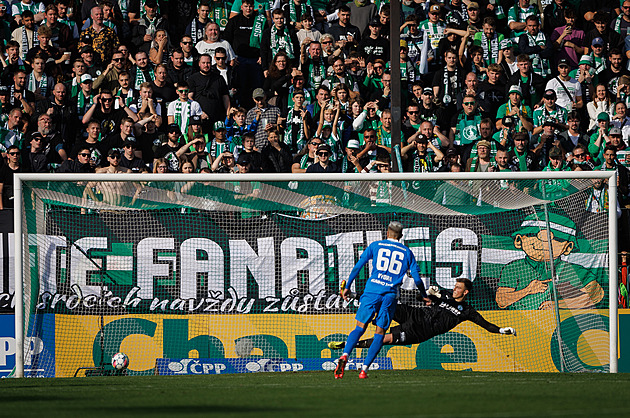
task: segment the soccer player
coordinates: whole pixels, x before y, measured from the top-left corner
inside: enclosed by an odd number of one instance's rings
[[[376,330],[361,372],[359,378],[367,378],[367,370],[382,347],[385,332],[389,327],[396,308],[399,288],[407,272],[410,272],[423,298],[428,301],[423,282],[420,277],[417,263],[411,250],[398,241],[402,236],[403,225],[393,220],[388,226],[387,239],[374,242],[368,246],[351,272],[347,281],[341,292],[343,298],[348,301],[350,294],[350,286],[368,260],[372,260],[372,272],[366,284],[356,316],[357,322],[356,328],[352,331],[344,345],[345,349],[343,354],[339,359],[334,374],[336,379],[342,378],[350,354],[372,320],[376,326]]]
[[[438,286],[431,286],[428,292],[431,303],[422,307],[414,307],[402,304],[397,306],[393,320],[400,324],[391,328],[390,332],[384,336],[382,344],[387,345],[408,345],[420,343],[447,332],[456,327],[459,323],[469,320],[492,333],[509,334],[516,335],[516,331],[511,327],[500,328],[484,319],[476,310],[464,300],[472,289],[472,282],[466,278],[457,279],[452,292],[440,292]],[[362,348],[371,347],[374,343],[374,339],[360,340],[355,347]],[[332,349],[343,349],[348,343],[338,342],[331,342],[327,345]]]

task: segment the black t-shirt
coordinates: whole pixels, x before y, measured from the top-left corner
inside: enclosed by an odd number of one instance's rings
[[[367,62],[373,62],[377,59],[381,59],[385,61],[389,61],[389,42],[381,37],[375,39],[368,37],[362,40],[358,47],[358,51],[359,55],[366,59]]]
[[[154,156],[154,150],[161,146],[161,140],[162,134],[157,131],[153,133],[148,133],[144,132],[137,138],[138,142],[137,149],[142,152],[142,159],[146,162],[152,163]]]
[[[205,75],[200,72],[196,72],[188,79],[189,88],[194,94],[193,99],[199,103],[202,109],[210,117],[210,123],[224,119],[226,110],[223,104],[223,96],[228,94],[228,87],[223,77],[219,73],[211,72]]]
[[[127,168],[133,171],[139,171],[143,168],[146,168],[146,164],[145,164],[144,160],[134,156],[131,160],[127,159],[124,155],[124,153],[121,153],[121,157],[120,164],[121,167]]]
[[[3,164],[0,168],[0,182],[3,186],[2,193],[3,208],[13,208],[14,204],[13,193],[13,174],[22,172],[21,166],[14,170],[10,168],[8,164]]]
[[[101,126],[101,131],[102,137],[119,132],[121,120],[125,117],[127,117],[127,114],[124,109],[112,109],[112,111],[108,113],[104,113],[98,105],[93,114],[93,118],[100,122]]]
[[[483,108],[484,112],[492,117],[496,115],[499,107],[507,101],[507,97],[505,94],[505,85],[501,83],[491,84],[487,80],[479,84],[478,93],[480,100],[479,105]]]
[[[173,84],[167,81],[163,87],[160,87],[155,84],[155,82],[151,82],[152,92],[153,90],[153,96],[156,100],[162,104],[162,109],[165,110],[167,103],[177,99],[178,98],[176,92],[175,88]]]
[[[94,161],[95,165],[107,164],[106,158],[108,149],[105,149],[105,144],[102,142],[92,143],[88,142],[84,139],[80,139],[82,140],[77,141],[72,149],[71,154],[72,158],[76,158],[79,151],[86,148],[90,150],[91,157],[90,158]]]
[[[330,162],[326,168],[324,168],[321,164],[317,163],[316,164],[312,164],[306,169],[306,173],[334,173],[338,172],[337,166],[334,162]]]

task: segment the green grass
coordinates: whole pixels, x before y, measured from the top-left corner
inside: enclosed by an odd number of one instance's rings
[[[625,392],[630,382],[630,374],[558,374],[415,371],[372,371],[367,380],[359,380],[357,371],[347,372],[344,380],[335,380],[331,372],[273,373],[197,376],[159,377],[104,377],[61,379],[0,379],[0,409],[4,417],[33,416],[45,417],[64,416],[150,416],[165,416],[325,417],[366,416],[401,417],[421,416],[436,417],[547,417],[624,417],[628,410]]]

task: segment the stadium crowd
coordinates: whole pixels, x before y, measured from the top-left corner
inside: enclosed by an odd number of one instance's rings
[[[145,0],[46,0],[18,0],[11,4],[0,0],[1,65],[0,182],[3,191],[2,208],[11,207],[13,172],[386,172],[392,169],[392,156],[406,172],[445,171],[618,170],[621,205],[628,204],[628,171],[623,164],[630,134],[630,0],[540,0],[530,4],[530,0],[451,0],[443,3],[415,0],[402,0],[400,26],[400,69],[403,115],[400,147],[392,147],[390,48],[390,6],[387,1],[299,0],[189,0],[167,1]],[[600,211],[608,203],[594,198],[591,210]]]

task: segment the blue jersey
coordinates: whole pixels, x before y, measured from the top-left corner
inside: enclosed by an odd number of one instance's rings
[[[351,272],[346,287],[350,288],[351,284],[366,263],[372,259],[372,272],[366,284],[365,292],[383,295],[389,293],[396,293],[402,283],[407,271],[410,271],[416,285],[423,296],[426,297],[424,285],[420,277],[417,263],[414,255],[408,247],[395,240],[389,239],[374,242],[365,250]]]

